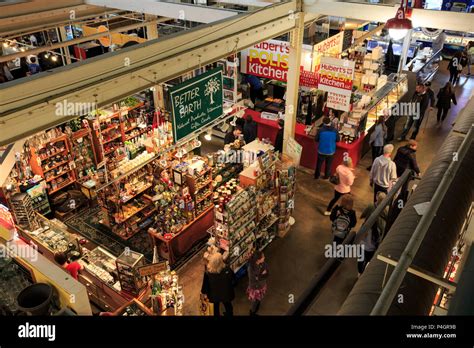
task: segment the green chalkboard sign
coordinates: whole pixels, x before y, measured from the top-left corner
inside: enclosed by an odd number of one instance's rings
[[[173,119],[173,129],[174,141],[177,142],[193,132],[203,128],[219,117],[223,115],[223,95],[222,68],[215,68],[171,88],[170,91]]]

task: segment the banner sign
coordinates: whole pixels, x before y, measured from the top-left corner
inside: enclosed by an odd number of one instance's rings
[[[242,61],[241,68],[241,72],[243,73],[286,82],[288,71],[290,46],[289,42],[274,40],[270,40],[255,45],[241,52]],[[309,45],[303,45],[302,52],[301,70],[311,74],[312,64],[312,47]],[[300,86],[313,87],[304,83],[308,82],[312,82],[307,79],[300,79]]]
[[[346,60],[328,57],[322,57],[321,59],[319,73],[318,89],[328,92],[327,107],[339,110],[348,111],[350,110],[350,101],[351,97],[355,66],[355,61]]]
[[[313,51],[314,56],[313,63],[313,71],[318,72],[320,63],[322,57],[326,56],[327,57],[338,58],[341,53],[342,53],[343,49],[344,35],[344,31],[342,31],[337,34],[315,45]]]
[[[214,120],[223,115],[223,81],[222,70],[220,67],[204,73],[180,84],[170,88],[170,93],[173,118],[173,133],[175,142],[198,130],[203,128]]]

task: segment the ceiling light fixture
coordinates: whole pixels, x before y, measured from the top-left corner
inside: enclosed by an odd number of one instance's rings
[[[57,62],[58,58],[56,55],[53,55],[51,58],[53,62]]]
[[[204,135],[204,139],[207,141],[211,141],[212,139],[212,130],[210,130]]]
[[[402,0],[399,8],[394,18],[389,19],[386,23],[385,28],[388,29],[390,37],[395,40],[400,40],[404,38],[407,34],[409,30],[413,29],[411,20],[406,18],[405,11],[404,0]]]

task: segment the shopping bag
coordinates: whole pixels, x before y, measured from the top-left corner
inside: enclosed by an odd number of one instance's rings
[[[200,315],[205,316],[213,316],[214,312],[214,307],[213,303],[209,302],[209,300],[206,295],[201,294],[200,299],[199,305],[199,309]]]

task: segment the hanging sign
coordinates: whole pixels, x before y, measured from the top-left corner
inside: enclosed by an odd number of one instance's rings
[[[241,57],[242,61],[241,68],[241,72],[247,74],[285,82],[287,81],[289,61],[290,46],[289,42],[274,40],[270,40],[255,45],[241,52]],[[302,55],[300,69],[309,73],[311,72],[312,64],[312,47],[309,45],[302,45]],[[306,80],[300,78],[300,86],[313,87],[305,85]]]
[[[327,107],[338,110],[349,111],[350,109],[350,101],[352,93],[352,88],[354,75],[355,65],[354,61],[340,59],[327,57],[322,57],[320,65],[319,74],[318,89],[328,92]]]
[[[162,262],[156,263],[139,267],[138,270],[139,274],[141,277],[154,275],[159,273],[168,269],[168,265],[166,260]]]
[[[292,158],[295,163],[295,166],[299,166],[302,152],[302,145],[301,145],[292,137],[291,136],[288,140],[287,145],[287,154]]]
[[[170,88],[170,94],[173,118],[173,129],[174,141],[177,142],[181,139],[194,132],[205,127],[219,117],[223,115],[223,95],[222,68],[217,68],[208,71],[196,77]]]
[[[332,36],[325,40],[315,45],[313,49],[313,56],[314,54],[313,63],[313,71],[318,72],[320,63],[322,57],[329,57],[338,58],[341,53],[342,53],[343,49],[344,35],[344,31],[342,31],[337,34]]]

